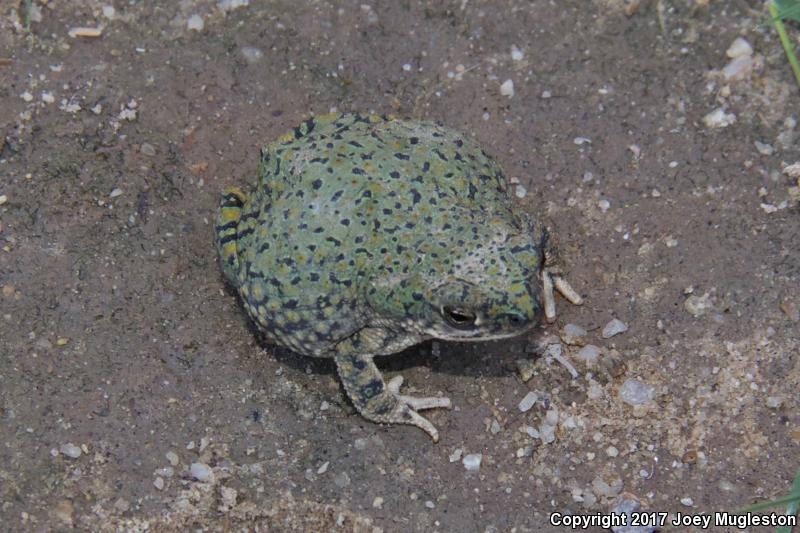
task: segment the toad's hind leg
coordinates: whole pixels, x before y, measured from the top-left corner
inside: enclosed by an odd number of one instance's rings
[[[228,281],[235,286],[238,286],[239,266],[237,243],[238,226],[242,215],[242,209],[246,200],[246,195],[237,187],[228,187],[223,191],[220,201],[220,210],[216,221],[215,234],[215,239],[223,273]]]
[[[337,369],[345,389],[353,404],[362,416],[374,422],[408,424],[419,427],[431,436],[434,442],[438,442],[438,432],[432,423],[417,413],[416,410],[436,408],[447,408],[451,406],[449,399],[441,397],[425,398],[417,398],[399,394],[399,388],[402,382],[402,377],[396,377],[386,384],[370,356],[348,353],[335,356]]]

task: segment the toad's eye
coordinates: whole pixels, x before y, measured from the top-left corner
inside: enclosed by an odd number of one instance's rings
[[[455,308],[447,306],[442,307],[442,314],[449,325],[458,329],[468,329],[472,327],[476,320],[476,315],[471,311],[465,309]]]

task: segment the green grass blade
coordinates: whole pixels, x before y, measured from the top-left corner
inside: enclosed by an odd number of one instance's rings
[[[791,494],[798,498],[794,502],[790,502],[787,506],[786,513],[787,516],[797,516],[800,509],[800,472],[799,470],[793,482]],[[776,533],[791,533],[792,528],[788,526],[776,528]]]
[[[777,0],[773,0],[769,4],[770,13],[773,18],[773,24],[774,24],[790,64],[795,76],[798,87],[800,87],[800,63],[795,55],[793,46],[784,26],[782,21],[779,17],[779,10],[775,2]]]

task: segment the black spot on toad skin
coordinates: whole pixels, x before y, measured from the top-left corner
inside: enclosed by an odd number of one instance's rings
[[[309,280],[313,282],[315,282],[319,281],[320,277],[318,273],[313,272],[309,274]]]
[[[388,208],[384,208],[382,211],[384,215],[391,215],[393,212],[393,210]]]
[[[348,219],[342,219],[339,223],[345,226],[349,226],[350,224],[350,220]]]
[[[354,140],[353,141],[349,141],[348,144],[357,148],[362,148],[363,146],[358,142]]]
[[[338,240],[331,236],[327,236],[325,241],[333,243],[336,247],[341,246],[342,242]]]
[[[475,195],[478,191],[477,187],[471,182],[468,184],[469,191],[468,195],[469,199],[474,200],[475,196]]]
[[[324,232],[324,228],[322,227],[318,227],[313,230],[314,233],[322,233]]]
[[[398,171],[391,171],[389,174],[391,178],[395,179],[399,179],[400,177],[400,175]]]
[[[355,168],[352,168],[351,172],[356,175],[364,175],[365,173],[363,169],[357,167],[353,167]]]
[[[339,190],[331,197],[331,201],[334,202],[336,202],[342,196],[344,191],[343,190]]]
[[[370,398],[374,397],[383,392],[383,384],[381,380],[377,379],[373,379],[368,383],[360,387],[359,391],[360,395],[364,398]]]
[[[319,190],[322,186],[323,183],[321,179],[317,179],[312,182],[312,186],[315,190]]]
[[[414,145],[418,144],[419,140],[419,138],[417,137],[410,137],[409,140],[410,144]]]
[[[423,163],[422,171],[427,172],[430,170],[430,163],[427,161]]]
[[[455,145],[460,148],[461,147],[462,147],[464,143],[463,142],[461,139],[456,139],[454,142]]]
[[[409,160],[410,158],[410,156],[406,154],[400,153],[396,153],[395,152],[394,157],[400,160]]]

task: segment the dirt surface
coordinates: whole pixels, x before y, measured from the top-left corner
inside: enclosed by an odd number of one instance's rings
[[[800,237],[797,178],[787,166],[798,161],[800,93],[760,2],[679,0],[532,2],[525,1],[343,2],[181,0],[177,2],[35,1],[32,10],[0,0],[0,471],[1,529],[42,531],[67,529],[175,530],[504,531],[567,531],[549,524],[550,514],[607,513],[624,493],[654,511],[695,513],[731,510],[786,493],[800,465],[800,322]],[[456,409],[427,413],[442,435],[437,445],[415,427],[373,425],[359,417],[345,398],[332,366],[261,344],[232,292],[224,286],[212,242],[212,227],[222,186],[254,181],[259,147],[308,117],[334,108],[438,120],[477,139],[528,192],[508,201],[553,221],[570,281],[587,300],[580,308],[559,300],[559,320],[527,338],[487,345],[427,343],[381,363],[387,378],[401,371],[414,394],[446,393]],[[725,80],[726,50],[740,36],[754,49],[745,70]],[[559,345],[578,375],[546,355],[532,353],[537,344]],[[703,120],[717,107],[736,119],[724,128]],[[614,317],[629,329],[606,340],[600,333]],[[560,339],[599,347],[597,361]],[[480,470],[469,472],[461,461],[466,454],[481,454]],[[581,339],[565,339],[566,323],[589,330]],[[101,28],[97,37],[68,34],[75,27]],[[538,397],[530,411],[517,406],[529,390]],[[513,81],[513,95],[500,93],[505,80]]]

